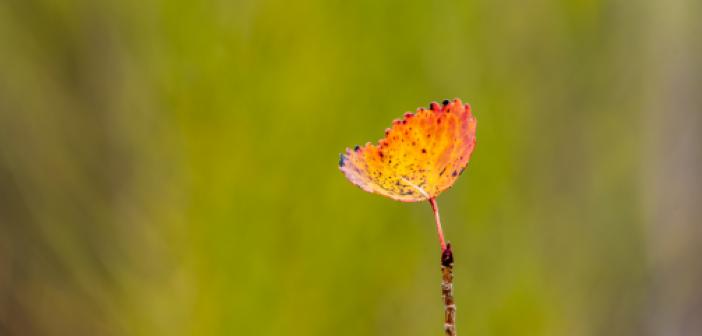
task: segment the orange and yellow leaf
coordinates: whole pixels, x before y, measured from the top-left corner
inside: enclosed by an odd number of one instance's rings
[[[386,130],[385,137],[379,141],[377,145],[369,143],[363,146],[357,146],[353,149],[347,148],[345,153],[340,155],[339,168],[351,182],[366,191],[379,194],[402,202],[416,202],[436,197],[443,191],[451,187],[468,163],[475,144],[476,121],[471,112],[470,105],[462,103],[459,98],[453,101],[444,101],[443,106],[433,102],[429,109],[419,108],[415,114],[407,113],[402,120],[395,120],[391,128]]]

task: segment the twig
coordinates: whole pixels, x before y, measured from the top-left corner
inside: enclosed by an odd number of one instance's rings
[[[438,206],[434,198],[430,198],[429,202],[435,217],[436,227],[442,251],[441,258],[442,282],[442,297],[444,302],[445,316],[444,329],[447,336],[456,336],[455,317],[456,308],[453,296],[453,256],[450,243],[446,244],[445,241],[441,224]]]
[[[450,243],[449,242],[441,255],[442,285],[441,285],[445,311],[445,318],[444,329],[447,336],[456,336],[455,315],[456,308],[453,295],[453,256]]]

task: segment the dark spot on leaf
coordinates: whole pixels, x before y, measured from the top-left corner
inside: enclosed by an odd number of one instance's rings
[[[343,167],[345,163],[345,159],[346,159],[344,155],[340,153],[339,166],[339,167]]]
[[[425,154],[426,153],[426,149],[424,147],[421,151],[423,151],[421,152]]]
[[[440,173],[439,176],[442,176],[445,172],[447,168],[445,166]]]
[[[441,122],[441,118],[438,118],[437,120],[437,124],[440,124]]]
[[[354,148],[354,152],[355,150],[356,152],[360,150],[360,146],[358,145],[357,144]]]
[[[456,170],[455,169],[452,173],[453,178],[454,177],[458,175],[456,174],[458,174]]]
[[[450,101],[448,99],[444,99],[446,100],[443,100],[442,104],[445,106],[449,104]]]

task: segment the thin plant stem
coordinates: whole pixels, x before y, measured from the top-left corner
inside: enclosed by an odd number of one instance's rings
[[[446,244],[441,226],[438,206],[434,198],[430,198],[429,201],[433,211],[435,219],[437,231],[442,250],[441,259],[442,283],[441,282],[442,296],[445,310],[444,331],[447,336],[456,336],[455,315],[456,307],[453,295],[453,256],[450,242]]]
[[[446,249],[446,245],[442,228],[440,218],[438,206],[436,202],[435,198],[429,198],[429,202],[431,206],[435,219],[436,227],[442,252]]]
[[[455,315],[456,307],[453,295],[453,257],[450,243],[448,243],[446,248],[442,253],[441,259],[442,281],[441,285],[445,311],[444,329],[446,336],[456,336]]]

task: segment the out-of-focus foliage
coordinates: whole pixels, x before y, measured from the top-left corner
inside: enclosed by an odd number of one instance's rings
[[[132,0],[110,1],[6,0],[0,3],[0,335],[440,335],[442,319],[438,263],[439,253],[428,204],[402,204],[352,188],[337,168],[338,153],[348,145],[381,137],[390,120],[429,101],[459,97],[470,103],[479,122],[477,148],[463,177],[440,200],[445,232],[454,245],[458,331],[464,335],[693,335],[702,334],[701,193],[702,150],[700,2],[692,0],[648,1],[232,1]]]

